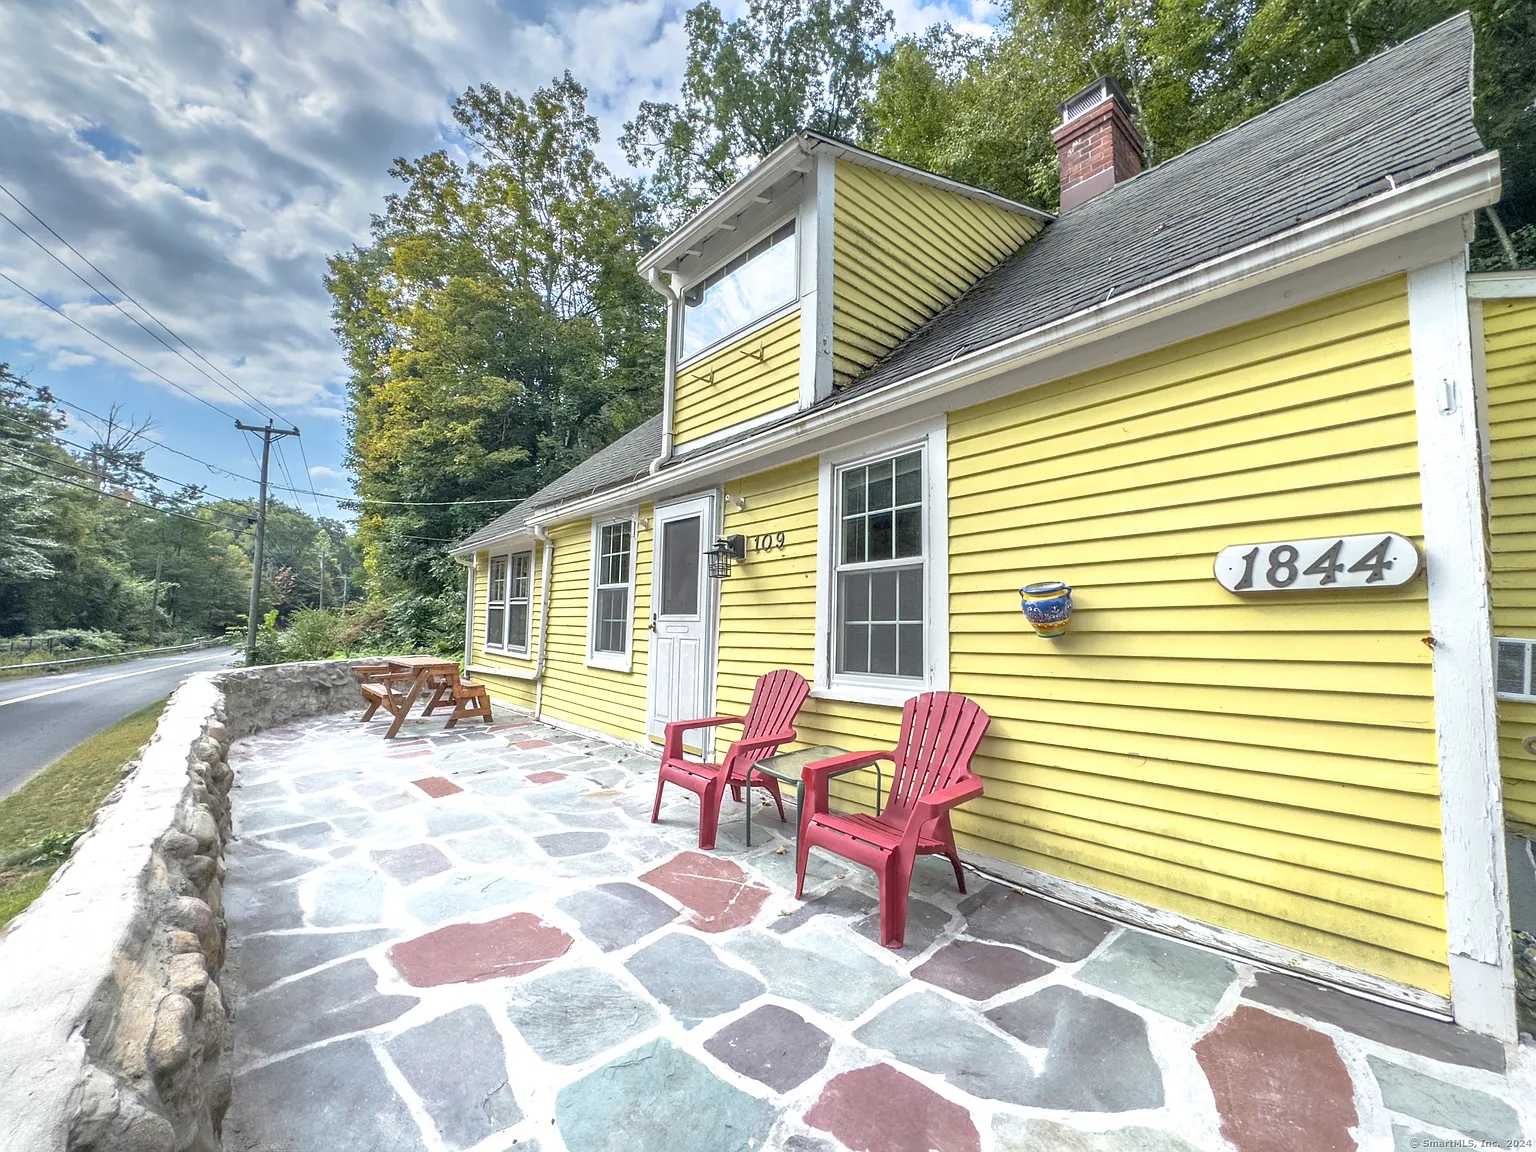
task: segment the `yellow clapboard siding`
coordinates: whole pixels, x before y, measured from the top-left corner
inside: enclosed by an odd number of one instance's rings
[[[835,171],[833,237],[833,378],[839,386],[868,367],[1003,259],[1039,233],[1041,221],[997,206],[840,160]]]
[[[673,425],[675,443],[680,447],[702,437],[798,402],[800,370],[800,317],[797,311],[754,331],[709,356],[679,368],[675,385]]]
[[[645,740],[649,602],[652,550],[650,529],[637,526],[634,543],[634,602],[631,615],[632,669],[627,673],[587,666],[592,522],[585,520],[549,529],[554,551],[552,582],[549,660],[545,671],[542,709],[549,716],[630,740]],[[640,519],[648,522],[653,510],[649,504],[640,507]]]
[[[1484,352],[1491,454],[1491,522],[1494,632],[1501,636],[1536,639],[1536,298],[1487,300],[1482,303]],[[1524,739],[1536,734],[1536,703],[1500,700],[1498,706],[1506,820],[1536,827],[1536,758],[1522,746]]]
[[[532,671],[537,656],[540,586],[540,553],[535,543],[530,577],[530,635],[529,652],[525,657],[487,651],[485,647],[489,564],[490,552],[478,552],[475,557],[475,602],[472,607],[473,643],[471,663],[478,668]],[[535,704],[536,687],[531,680],[497,676],[488,671],[475,673],[485,684],[494,701],[531,712]],[[497,555],[506,554],[498,549]]]

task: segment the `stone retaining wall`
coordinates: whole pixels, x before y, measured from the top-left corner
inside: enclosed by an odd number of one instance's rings
[[[224,1061],[228,1016],[218,981],[226,942],[222,910],[223,848],[230,834],[228,747],[231,740],[290,719],[360,706],[349,661],[329,661],[199,674],[188,679],[171,699],[152,739],[41,897],[0,936],[0,1148],[41,1152],[173,1152],[218,1150],[221,1121],[230,1099],[230,1075]]]

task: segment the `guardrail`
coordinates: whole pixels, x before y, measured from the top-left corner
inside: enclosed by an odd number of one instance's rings
[[[48,660],[0,666],[0,672],[31,670],[42,671],[61,667],[121,660],[157,654],[169,654],[200,649],[219,645],[225,642],[223,637],[206,637],[185,645],[105,654],[59,660]]]

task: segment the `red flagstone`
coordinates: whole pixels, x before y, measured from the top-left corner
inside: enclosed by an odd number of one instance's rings
[[[463,791],[462,788],[444,777],[429,777],[413,781],[416,786],[433,798],[439,798]]]
[[[751,923],[771,894],[768,888],[749,880],[745,872],[731,860],[688,850],[640,877],[643,881],[673,897],[693,913],[690,924],[705,932],[722,932]]]
[[[527,739],[529,740],[516,741],[512,743],[512,746],[520,749],[539,749],[551,746],[551,741],[540,739]]]
[[[423,756],[428,756],[432,754],[432,749],[426,748],[420,750],[387,754],[385,758],[392,759],[416,758]]]
[[[827,1083],[815,1105],[803,1116],[808,1125],[829,1132],[854,1152],[980,1152],[980,1136],[967,1110],[884,1063],[839,1074]]]
[[[406,982],[416,987],[431,987],[453,983],[478,982],[501,977],[518,976],[537,969],[564,954],[573,942],[569,935],[528,912],[521,912],[487,922],[452,924],[394,946],[388,952],[389,959]]]
[[[1351,1078],[1331,1040],[1322,1033],[1255,1008],[1242,1006],[1194,1045],[1195,1054],[1210,1083],[1225,1138],[1241,1152],[1354,1152],[1358,1145],[1349,1130],[1358,1123]]]
[[[565,779],[566,774],[554,771],[542,771],[530,774],[527,778],[532,782],[536,784],[543,784]]]

